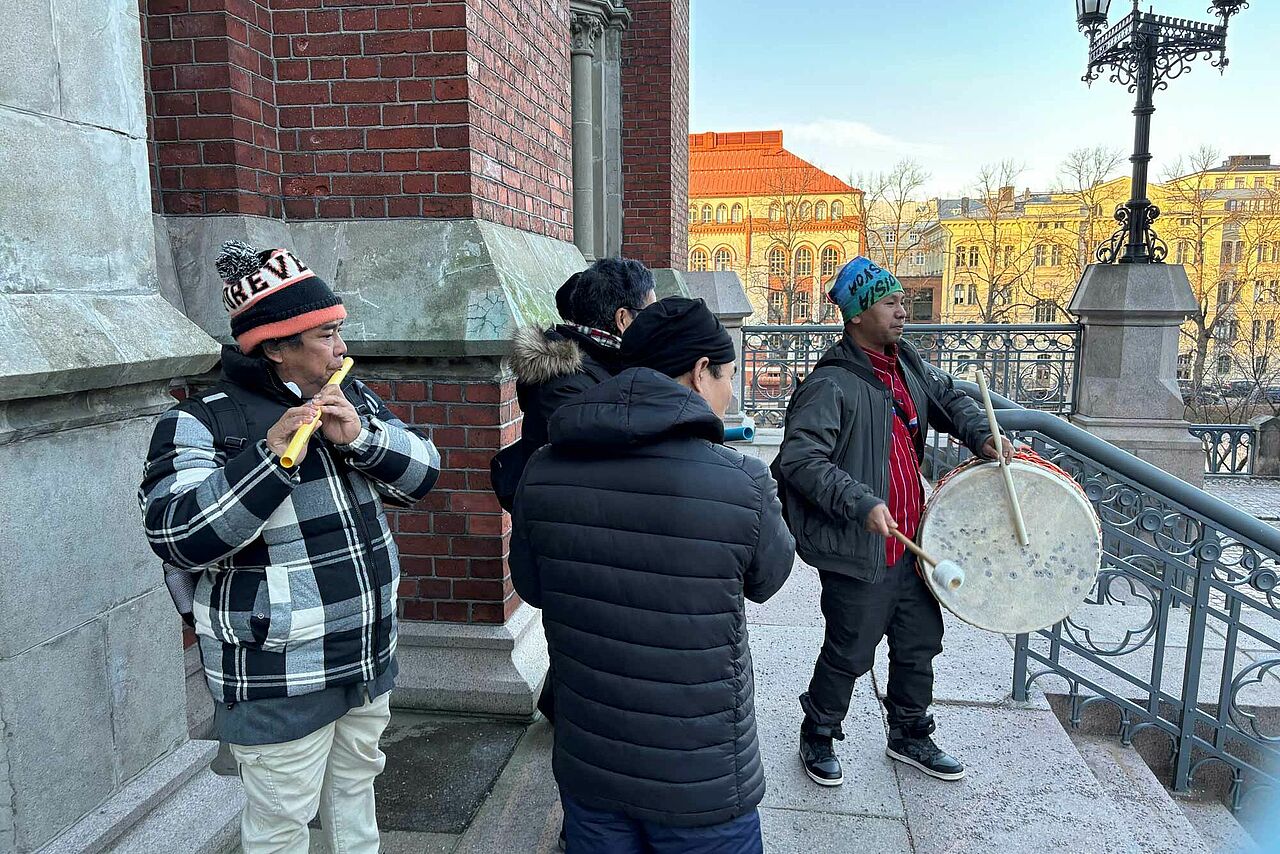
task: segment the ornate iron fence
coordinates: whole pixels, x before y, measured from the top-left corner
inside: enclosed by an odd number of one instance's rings
[[[1162,733],[1170,739],[1174,791],[1187,790],[1204,767],[1215,762],[1229,769],[1233,809],[1254,793],[1279,786],[1280,735],[1270,714],[1280,708],[1280,531],[1050,414],[1025,409],[998,397],[1000,424],[1081,482],[1101,521],[1104,549],[1103,567],[1091,599],[1063,622],[1047,630],[1016,637],[1013,695],[1023,701],[1032,687],[1069,697],[1071,722],[1078,724],[1086,710],[1100,703],[1118,710],[1121,740],[1127,744],[1144,729]],[[976,387],[964,382],[960,386],[976,396]]]
[[[1079,328],[1074,325],[1021,325],[1001,324],[917,325],[908,325],[905,338],[917,347],[926,360],[943,371],[962,376],[974,366],[982,367],[991,381],[992,389],[1026,406],[1059,414],[1070,414],[1079,344]],[[829,325],[745,326],[741,362],[744,392],[743,409],[762,427],[781,427],[790,393],[842,334],[842,327]]]
[[[1254,461],[1253,450],[1256,431],[1253,426],[1245,424],[1195,424],[1190,426],[1189,432],[1202,441],[1206,456],[1206,473],[1221,475],[1252,475]]]

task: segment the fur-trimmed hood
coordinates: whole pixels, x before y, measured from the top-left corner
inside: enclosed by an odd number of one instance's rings
[[[541,385],[555,378],[575,374],[583,369],[583,350],[576,341],[553,330],[545,331],[532,326],[518,328],[514,336],[511,360],[512,367],[520,382],[529,385]]]

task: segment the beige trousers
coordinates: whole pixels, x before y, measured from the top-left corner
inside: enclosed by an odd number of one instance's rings
[[[309,842],[308,822],[318,814],[332,854],[378,854],[379,836],[375,811],[374,781],[386,764],[378,742],[390,718],[388,692],[301,739],[278,744],[245,746],[229,745],[239,765],[247,801],[241,820],[242,842],[244,854],[306,854]]]

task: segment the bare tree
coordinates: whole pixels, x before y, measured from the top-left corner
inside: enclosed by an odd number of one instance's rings
[[[953,240],[954,266],[954,286],[966,288],[984,323],[1003,323],[1016,321],[1018,308],[1028,306],[1019,298],[1028,295],[1038,246],[1044,246],[1043,241],[1036,242],[1034,225],[1020,216],[1020,204],[1013,189],[1023,168],[1010,160],[982,167],[975,183],[976,198],[969,200],[968,210],[962,210],[959,219],[965,225],[964,233]]]
[[[760,240],[763,252],[754,251],[748,261],[745,287],[756,303],[764,303],[768,323],[804,323],[832,318],[822,313],[824,273],[821,252],[824,244],[837,243],[840,248],[840,260],[845,261],[865,245],[861,193],[856,190],[840,194],[835,198],[821,187],[826,174],[815,168],[782,168],[769,174],[766,200],[768,207],[767,219],[755,221],[754,240]],[[832,215],[833,207],[842,212],[839,217]],[[817,216],[818,210],[826,210],[826,216]]]
[[[929,173],[913,160],[905,159],[896,164],[892,170],[858,177],[849,183],[864,189],[862,218],[866,226],[868,257],[897,276],[903,260],[910,252],[925,248],[925,231],[933,216],[928,203],[921,198],[923,185],[930,179]]]

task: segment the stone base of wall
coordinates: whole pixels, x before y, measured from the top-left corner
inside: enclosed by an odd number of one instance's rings
[[[1071,422],[1094,435],[1175,476],[1198,488],[1202,488],[1204,483],[1205,453],[1201,440],[1188,433],[1186,422],[1165,420],[1115,419],[1074,415]]]
[[[393,706],[410,710],[507,716],[526,720],[534,716],[537,697],[548,669],[548,654],[539,611],[522,602],[503,625],[474,625],[416,622],[401,622],[398,652],[401,673],[391,699]]]

